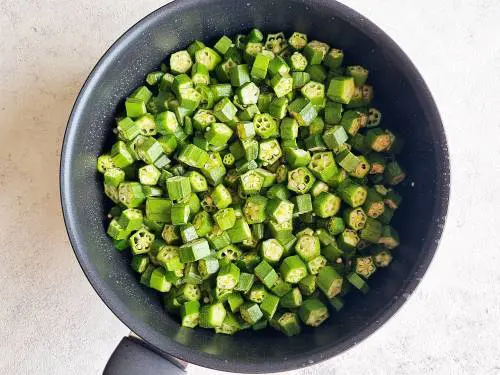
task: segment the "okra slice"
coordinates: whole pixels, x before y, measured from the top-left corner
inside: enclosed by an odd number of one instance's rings
[[[301,215],[313,211],[312,199],[310,194],[301,194],[301,195],[294,196],[291,201],[294,205],[294,215]]]
[[[172,204],[171,209],[171,223],[174,225],[180,225],[187,224],[188,222],[189,217],[190,213],[190,208],[188,204],[180,203],[176,203],[178,204]]]
[[[271,288],[277,280],[278,279],[278,275],[274,269],[272,267],[267,261],[263,260],[255,267],[254,272],[257,277],[266,287]]]
[[[292,169],[293,168],[304,167],[308,165],[311,161],[311,156],[308,150],[290,148],[288,147],[284,149],[285,159]]]
[[[319,228],[314,231],[315,235],[319,238],[321,245],[326,246],[330,245],[331,243],[335,243],[335,238],[331,235],[330,234],[326,228]],[[326,225],[327,223],[323,224]]]
[[[306,46],[308,39],[307,40],[307,35],[299,32],[294,32],[288,40],[288,44],[293,48],[296,50],[300,50],[304,48]]]
[[[229,245],[216,252],[216,257],[219,261],[220,266],[224,266],[232,262],[236,262],[240,257],[241,255],[241,251],[235,246],[233,245]]]
[[[259,145],[259,158],[262,162],[262,166],[267,166],[271,165],[277,161],[282,155],[282,151],[279,142],[275,139],[272,139],[261,142]]]
[[[229,263],[220,268],[218,273],[216,281],[217,283],[217,287],[221,289],[233,289],[237,284],[239,280],[240,272],[239,268],[233,263]]]
[[[249,292],[253,285],[255,280],[255,276],[252,274],[244,272],[240,272],[240,274],[238,282],[234,289],[235,291],[239,291],[245,293]],[[242,263],[238,262],[238,266]]]
[[[253,324],[260,320],[263,316],[264,315],[260,308],[258,304],[256,303],[247,302],[240,307],[240,312],[241,316],[247,323],[252,324]]]
[[[357,257],[354,259],[353,266],[354,272],[366,279],[370,278],[372,274],[376,271],[377,268],[373,259],[370,255],[365,257]]]
[[[290,312],[285,312],[279,316],[276,320],[277,321],[277,325],[281,331],[283,333],[288,336],[293,336],[298,334],[301,332],[301,328],[300,324],[299,319],[296,313]]]
[[[344,128],[340,125],[336,125],[324,131],[322,138],[328,148],[332,150],[338,149],[340,147],[348,140],[348,136]]]
[[[383,227],[382,223],[375,219],[368,217],[365,224],[363,230],[362,228],[359,235],[361,239],[372,243],[376,243],[380,240],[383,231]]]
[[[266,113],[261,113],[263,114],[258,114],[254,116],[253,123],[256,134],[260,136],[261,138],[266,139],[276,137],[278,136],[278,127],[276,122],[270,114]]]
[[[271,290],[275,295],[279,297],[283,297],[285,295],[290,291],[291,291],[292,287],[290,284],[284,281],[280,278],[278,278],[272,287]]]
[[[298,307],[302,304],[302,295],[298,287],[294,288],[286,294],[279,300],[280,304],[283,308],[287,308],[294,309]]]
[[[282,119],[286,116],[287,112],[287,108],[289,103],[289,101],[287,97],[278,97],[280,98],[276,98],[270,103],[269,108],[269,114],[273,117],[277,119]]]
[[[263,186],[264,182],[264,177],[258,173],[254,170],[251,170],[240,176],[240,185],[243,192],[247,194],[255,194],[259,193]]]
[[[180,308],[181,324],[182,326],[192,328],[196,327],[198,325],[200,317],[200,303],[197,301],[187,301],[182,304]]]
[[[363,208],[366,213],[366,215],[373,218],[377,218],[384,213],[385,206],[384,203],[384,198],[373,188],[369,188],[367,193],[367,197],[364,204],[363,203]]]
[[[402,201],[402,199],[401,195],[394,190],[391,189],[383,198],[383,202],[390,208],[394,210],[398,208],[399,208],[400,205]]]
[[[302,294],[306,296],[310,296],[311,295],[315,292],[316,288],[316,275],[309,274],[301,280],[299,281],[298,286],[301,293]]]
[[[337,243],[340,249],[347,253],[349,253],[353,252],[358,244],[360,239],[356,232],[353,230],[349,229],[345,229],[342,233],[340,233],[337,239]]]
[[[260,304],[268,293],[266,290],[264,285],[260,283],[255,283],[250,290],[247,295],[248,300]]]
[[[178,156],[178,160],[192,167],[198,168],[202,168],[209,158],[209,154],[204,150],[193,144],[188,144],[182,148]]]
[[[302,194],[306,193],[310,190],[316,179],[311,172],[306,167],[300,167],[288,172],[288,183],[287,185],[288,189],[298,194]]]
[[[228,236],[229,234],[230,239],[233,244],[242,242],[251,239],[252,234],[249,226],[247,222],[243,218],[236,221],[235,225],[231,228],[227,230]]]
[[[327,44],[316,40],[313,40],[304,47],[303,52],[306,57],[311,65],[317,65],[322,63],[330,48]]]
[[[272,238],[262,242],[261,247],[261,252],[263,260],[264,260],[272,264],[278,263],[284,253],[284,249],[276,239]]]
[[[263,223],[266,218],[266,207],[268,199],[260,195],[254,195],[249,197],[248,197],[243,208],[243,213],[246,219],[249,224]]]
[[[297,120],[287,117],[283,118],[280,124],[280,135],[283,141],[284,140],[292,140],[297,139],[299,126]]]
[[[309,261],[308,260],[307,266],[309,273],[313,275],[317,275],[320,271],[321,269],[327,265],[327,259],[323,256],[319,255],[313,259]]]
[[[304,97],[310,100],[313,105],[321,105],[325,97],[325,88],[323,84],[319,82],[314,81],[310,81],[302,87],[300,91]]]
[[[133,231],[138,230],[142,227],[143,221],[143,214],[141,210],[131,208],[127,208],[121,212],[119,217],[117,221],[122,228],[129,233]]]
[[[296,253],[306,262],[311,260],[315,258],[320,255],[320,243],[318,238],[314,235],[305,234],[297,237],[298,239],[295,248]]]
[[[325,58],[325,64],[331,69],[337,69],[342,66],[344,55],[343,51],[338,49],[332,48],[330,50]]]
[[[150,251],[152,245],[155,238],[154,234],[143,228],[141,228],[131,236],[129,240],[130,242],[131,250],[134,255],[146,253]]]
[[[343,279],[332,266],[324,266],[320,271],[317,276],[316,282],[318,286],[325,295],[330,299],[334,297],[341,292],[342,285]]]
[[[406,176],[405,172],[402,168],[397,161],[392,161],[387,164],[385,169],[384,172],[384,179],[385,183],[386,183],[393,186],[398,184],[404,180]]]
[[[128,239],[129,236],[131,231],[130,231],[125,228],[121,226],[116,218],[113,218],[110,222],[108,226],[107,232],[108,236],[109,236],[115,240],[124,240]]]
[[[318,113],[316,108],[312,102],[307,98],[300,97],[294,100],[288,106],[288,110],[291,116],[296,119],[300,126],[309,126],[313,120],[317,117]]]
[[[355,87],[354,79],[351,77],[335,77],[331,80],[327,90],[327,94],[328,98],[335,102],[343,104],[349,104],[354,93]]]
[[[226,311],[223,304],[220,302],[209,305],[202,306],[200,313],[200,318],[199,323],[200,327],[207,328],[213,328],[220,327],[223,323],[226,316]]]
[[[180,259],[179,248],[176,246],[166,245],[161,246],[156,255],[156,259],[158,263],[162,265],[167,271],[171,271],[182,270],[184,266]]]
[[[190,262],[194,262],[198,260],[206,257],[210,255],[210,249],[207,240],[203,238],[200,238],[195,240],[188,243],[184,244],[179,247],[179,254],[181,262],[186,263]]]
[[[360,230],[364,227],[367,220],[367,215],[361,207],[355,208],[349,208],[344,211],[344,222],[352,229],[356,230],[356,231]]]
[[[273,198],[268,201],[266,206],[266,210],[267,214],[279,223],[282,223],[291,220],[293,215],[293,211],[294,205],[290,201],[278,199],[279,198]]]
[[[280,272],[284,280],[285,281],[292,284],[298,283],[299,281],[307,275],[307,270],[306,266],[299,256],[296,255],[285,258],[280,266]]]
[[[132,257],[131,266],[134,271],[139,273],[143,273],[147,268],[149,264],[150,260],[148,255],[144,254],[139,254],[141,255],[136,255]]]
[[[366,294],[369,290],[369,286],[368,285],[357,273],[353,272],[350,272],[346,277],[350,284],[351,284],[357,289]]]
[[[387,247],[389,249],[393,249],[400,245],[399,235],[397,231],[389,225],[385,225],[383,229],[381,236],[378,241],[378,243],[380,243]],[[374,229],[378,231],[378,228]],[[374,226],[378,227],[376,224]],[[374,235],[373,240],[375,237]]]
[[[250,252],[244,254],[238,259],[237,264],[240,269],[246,272],[253,272],[255,267],[260,263],[261,259],[261,257],[255,252]]]
[[[361,206],[365,203],[367,197],[367,193],[368,189],[365,187],[355,183],[348,183],[338,189],[339,194],[343,201],[350,206],[354,208]]]
[[[345,72],[347,76],[353,77],[356,86],[361,86],[365,84],[369,74],[369,71],[365,68],[359,65],[354,65],[350,66],[347,66]]]
[[[153,271],[150,276],[149,283],[149,287],[150,287],[161,292],[167,292],[171,290],[172,285],[166,278],[166,272],[164,268],[162,267],[158,267],[153,270]]]
[[[298,311],[298,314],[303,323],[310,326],[316,327],[322,324],[329,316],[328,310],[326,306],[317,298],[309,298],[303,302]]]
[[[260,305],[260,308],[265,318],[268,320],[272,319],[278,308],[280,300],[280,298],[270,293],[268,293]]]
[[[376,248],[372,253],[372,257],[376,266],[379,267],[388,267],[391,262],[393,257],[389,250],[382,248]]]
[[[318,216],[322,218],[326,218],[334,216],[339,210],[341,205],[341,199],[334,194],[326,192],[321,192],[318,196],[314,198],[313,203],[314,213]]]

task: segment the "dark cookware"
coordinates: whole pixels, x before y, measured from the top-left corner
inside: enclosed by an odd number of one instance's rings
[[[283,371],[310,365],[332,357],[355,345],[376,330],[398,310],[417,286],[432,259],[442,232],[448,205],[449,189],[449,163],[446,139],[437,108],[425,83],[410,60],[386,34],[364,17],[349,8],[331,0],[178,0],[159,9],[146,17],[131,28],[109,49],[96,66],[85,83],[76,101],[67,126],[61,158],[60,179],[62,207],[69,238],[82,269],[97,293],[118,318],[143,340],[124,339],[113,355],[105,371],[109,374],[158,373],[175,373],[180,370],[165,359],[168,355],[202,366],[226,371],[259,373]],[[105,232],[107,205],[103,195],[102,184],[95,168],[96,156],[109,147],[116,108],[129,93],[143,81],[145,74],[157,67],[168,53],[184,47],[195,38],[210,42],[222,34],[231,35],[248,30],[255,26],[265,31],[300,31],[346,51],[348,62],[359,63],[370,69],[370,80],[376,89],[375,105],[382,110],[384,124],[401,133],[407,141],[401,161],[410,176],[401,188],[405,203],[393,219],[403,243],[395,252],[395,259],[389,268],[378,273],[371,281],[372,291],[365,296],[354,294],[347,299],[347,308],[317,329],[306,329],[303,334],[290,338],[270,330],[264,333],[242,332],[234,336],[216,335],[208,330],[183,328],[163,310],[158,294],[140,285],[129,265],[129,258],[115,250]]]

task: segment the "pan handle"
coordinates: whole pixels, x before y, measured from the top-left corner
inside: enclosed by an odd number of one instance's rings
[[[112,354],[103,372],[103,375],[156,375],[160,374],[171,375],[185,375],[186,373],[184,364],[172,357],[167,358],[148,347],[142,340],[131,337],[124,337],[120,342]]]

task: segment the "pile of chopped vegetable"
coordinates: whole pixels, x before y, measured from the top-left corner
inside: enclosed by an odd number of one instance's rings
[[[368,70],[359,65],[343,66],[344,52],[296,31],[288,40],[283,33],[264,35],[256,28],[247,35],[222,36],[212,48],[197,40],[186,49],[173,53],[161,69],[147,75],[146,83],[126,98],[124,112],[117,120],[116,132],[118,139],[109,152],[98,157],[97,167],[104,177],[104,192],[116,205],[110,210],[108,232],[117,250],[131,249],[131,266],[140,276],[141,283],[162,293],[166,311],[179,317],[183,326],[213,328],[217,333],[233,334],[248,327],[259,331],[268,325],[290,336],[300,333],[303,325],[316,327],[344,305],[343,296],[351,290],[368,291],[367,281],[378,268],[388,266],[392,259],[391,251],[399,245],[398,234],[389,222],[403,199],[392,187],[404,179],[405,173],[395,158],[401,147],[401,139],[380,126],[381,112],[370,106],[374,89],[367,84]]]

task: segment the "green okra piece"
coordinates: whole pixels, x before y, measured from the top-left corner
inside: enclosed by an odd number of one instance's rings
[[[318,216],[322,218],[326,218],[334,216],[338,212],[340,208],[341,203],[341,199],[337,195],[327,192],[323,192],[313,199],[313,205],[314,213]]]
[[[253,285],[255,281],[255,276],[252,274],[244,272],[240,272],[239,280],[234,289],[235,291],[239,291],[245,293],[249,292]],[[238,262],[239,266],[242,263]]]
[[[248,323],[253,324],[260,320],[263,316],[263,313],[260,308],[258,304],[256,303],[247,302],[240,307],[240,313],[242,318]]]
[[[306,266],[299,256],[294,255],[288,257],[284,259],[280,266],[280,272],[284,280],[285,281],[292,284],[298,283],[299,281],[307,275],[307,270]]]
[[[298,286],[300,291],[302,295],[309,296],[313,294],[316,290],[316,275],[309,274],[301,280],[299,281]]]
[[[376,266],[377,267],[388,267],[391,262],[393,258],[392,255],[389,250],[388,250],[384,248],[375,248],[371,253],[371,255]]]
[[[232,262],[236,262],[240,257],[241,255],[241,251],[235,246],[231,244],[230,244],[221,249],[216,252],[216,257],[219,261],[220,266],[224,266]]]
[[[334,77],[330,82],[328,87],[327,94],[328,98],[335,102],[343,104],[349,104],[353,95],[354,95],[355,85],[354,79],[351,77],[344,77]]]
[[[331,299],[340,293],[342,286],[343,279],[332,266],[326,266],[321,269],[316,278],[316,282],[320,290],[325,294],[327,298]]]
[[[132,257],[131,266],[134,271],[139,273],[143,273],[147,268],[149,264],[150,260],[148,255],[144,254],[138,254],[140,255],[135,255]]]
[[[304,47],[303,52],[307,59],[310,65],[317,65],[322,63],[330,48],[327,44],[316,40],[311,41]]]
[[[377,268],[373,259],[371,256],[365,256],[363,257],[356,257],[353,262],[353,270],[359,275],[366,279],[370,278],[376,270]]]
[[[292,286],[288,283],[284,281],[280,278],[278,278],[272,287],[271,290],[276,296],[281,297],[282,297],[292,290]]]
[[[307,266],[309,273],[313,275],[317,275],[323,267],[325,267],[327,263],[327,259],[324,256],[320,255],[307,262]]]
[[[406,175],[405,171],[402,168],[397,161],[392,161],[387,164],[385,169],[384,172],[384,179],[385,183],[390,185],[392,186],[396,185],[400,183],[405,179]]]
[[[354,208],[361,206],[365,203],[367,196],[368,192],[367,188],[361,185],[354,183],[348,183],[343,186],[339,187],[338,192],[343,201],[350,206]]]
[[[357,289],[366,294],[369,290],[369,286],[368,285],[357,273],[353,272],[350,272],[346,277],[350,284],[354,286]]]
[[[314,119],[315,119],[318,114],[316,108],[312,102],[307,98],[297,98],[288,105],[288,111],[293,118],[295,118],[300,126],[309,126]]]
[[[276,97],[269,105],[269,114],[273,117],[277,119],[284,119],[287,113],[287,109],[289,102],[288,98],[284,97]]]
[[[314,327],[317,327],[323,323],[329,316],[328,310],[326,306],[317,298],[309,298],[303,302],[298,311],[298,315],[304,324]]]
[[[361,86],[365,84],[369,74],[369,71],[365,68],[359,65],[354,65],[350,66],[347,66],[345,72],[347,76],[353,77],[356,86]]]
[[[266,206],[266,213],[276,221],[279,223],[283,223],[292,219],[294,206],[292,202],[286,200],[282,200],[277,198],[269,199]]]
[[[276,272],[268,262],[264,260],[263,260],[255,267],[254,272],[256,276],[266,287],[271,288],[277,280],[278,279],[278,275]]]
[[[235,224],[232,228],[228,229],[227,232],[230,238],[231,242],[232,244],[244,242],[243,241],[251,239],[252,234],[249,226],[247,222],[242,218],[238,220],[237,220]]]
[[[368,216],[366,219],[366,223],[363,228],[360,232],[360,239],[373,243],[377,243],[380,239],[382,235],[383,229],[383,224],[377,220]]]
[[[168,271],[173,271],[180,270],[184,269],[184,266],[180,259],[179,249],[177,246],[167,245],[162,245],[158,250],[156,257],[156,261],[161,265]]]
[[[179,253],[180,259],[182,263],[194,262],[198,260],[206,257],[210,255],[210,249],[207,240],[203,238],[199,238],[188,243],[184,244],[179,247]]]
[[[276,319],[277,325],[281,331],[283,333],[288,336],[293,336],[298,334],[301,332],[301,328],[300,324],[299,319],[296,313],[290,312],[283,312],[285,313],[278,315],[280,316]]]
[[[355,250],[356,247],[359,242],[360,238],[359,237],[355,231],[350,229],[346,229],[341,233],[340,233],[337,239],[337,243],[340,249],[347,253],[350,253]]]
[[[217,287],[221,289],[233,289],[237,284],[239,280],[240,272],[239,268],[233,263],[228,263],[220,268],[216,279],[217,283]]]
[[[294,215],[301,215],[305,213],[312,212],[313,210],[312,199],[310,194],[302,194],[294,197],[293,197],[291,201],[294,205]]]
[[[364,204],[363,203],[363,208],[366,213],[366,215],[373,218],[377,218],[384,213],[385,208],[384,201],[384,197],[377,192],[374,188],[369,188],[367,193],[367,197]]]
[[[287,184],[288,189],[298,194],[302,194],[306,193],[310,190],[316,179],[313,175],[308,168],[300,167],[292,170],[288,173],[288,186]]]
[[[296,50],[300,50],[304,48],[306,45],[308,41],[307,35],[299,32],[294,32],[288,40],[288,44],[293,48]]]
[[[270,293],[268,293],[265,297],[262,302],[259,306],[265,318],[268,320],[272,319],[278,308],[280,300],[280,298]]]
[[[226,311],[223,304],[220,302],[209,305],[205,305],[201,307],[199,325],[204,328],[213,328],[220,327],[223,323],[226,316]]]
[[[387,225],[383,227],[383,230],[381,236],[377,242],[382,244],[389,249],[393,249],[398,246],[399,246],[400,241],[398,232],[395,229],[388,225]],[[375,237],[374,235],[373,240]],[[375,229],[378,230],[378,228]]]
[[[284,308],[294,309],[298,307],[302,304],[303,301],[301,292],[300,292],[299,288],[295,287],[281,298],[279,302],[280,302],[280,306]]]
[[[247,295],[248,300],[260,304],[268,293],[266,290],[264,285],[260,283],[255,283],[250,290]]]
[[[213,222],[209,213],[204,211],[201,211],[194,216],[193,221],[193,225],[195,228],[199,237],[201,237],[205,236],[211,232],[213,228]]]
[[[354,208],[348,208],[345,210],[343,215],[345,224],[352,229],[357,231],[362,229],[365,225],[367,220],[367,215],[361,207]]]
[[[297,242],[295,246],[295,250],[298,255],[306,262],[311,260],[315,258],[320,255],[320,242],[318,237],[314,235],[305,234],[300,236],[299,235]]]
[[[280,260],[284,253],[284,250],[281,244],[274,238],[270,238],[262,242],[260,250],[263,260],[271,264],[276,264]]]

